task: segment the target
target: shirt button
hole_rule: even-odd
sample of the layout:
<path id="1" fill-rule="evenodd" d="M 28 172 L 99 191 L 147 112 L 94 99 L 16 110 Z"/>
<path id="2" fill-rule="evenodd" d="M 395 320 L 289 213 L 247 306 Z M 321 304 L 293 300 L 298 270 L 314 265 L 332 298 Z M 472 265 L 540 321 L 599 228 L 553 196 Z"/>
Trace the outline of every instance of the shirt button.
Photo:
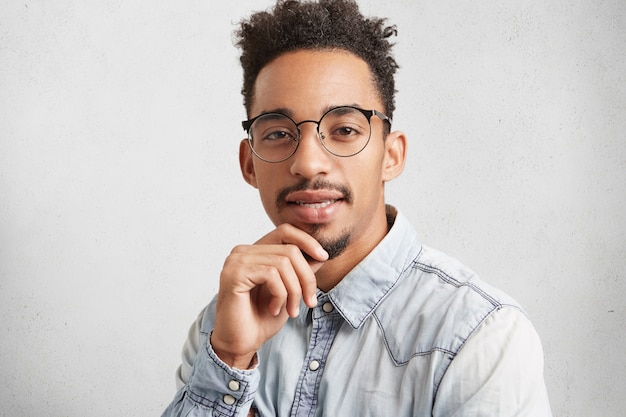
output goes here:
<path id="1" fill-rule="evenodd" d="M 334 307 L 331 302 L 327 302 L 323 304 L 322 308 L 324 312 L 329 313 L 333 311 L 334 309 Z"/>
<path id="2" fill-rule="evenodd" d="M 320 363 L 316 360 L 312 360 L 309 364 L 309 369 L 312 371 L 316 371 L 319 369 L 320 365 Z"/>
<path id="3" fill-rule="evenodd" d="M 233 405 L 236 401 L 236 400 L 233 396 L 226 394 L 223 398 L 224 403 L 227 405 Z"/>
<path id="4" fill-rule="evenodd" d="M 228 384 L 229 389 L 233 391 L 239 391 L 240 387 L 240 383 L 236 380 L 231 380 Z"/>

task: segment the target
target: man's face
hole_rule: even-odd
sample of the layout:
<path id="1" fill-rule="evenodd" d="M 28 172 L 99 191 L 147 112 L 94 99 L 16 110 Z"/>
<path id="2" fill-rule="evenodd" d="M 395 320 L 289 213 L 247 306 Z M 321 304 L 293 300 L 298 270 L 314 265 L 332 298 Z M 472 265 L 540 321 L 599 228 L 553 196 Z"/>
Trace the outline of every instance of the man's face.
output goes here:
<path id="1" fill-rule="evenodd" d="M 318 139 L 315 122 L 300 124 L 301 138 L 297 152 L 284 162 L 268 163 L 254 157 L 247 144 L 242 143 L 240 159 L 244 178 L 258 189 L 266 212 L 275 225 L 289 223 L 307 232 L 317 239 L 333 257 L 338 255 L 348 246 L 363 245 L 371 248 L 370 242 L 386 232 L 386 218 L 384 208 L 384 183 L 400 172 L 390 173 L 386 143 L 383 139 L 383 121 L 374 115 L 371 119 L 371 139 L 362 153 L 349 157 L 338 157 L 326 151 Z M 368 65 L 355 55 L 341 51 L 301 51 L 283 54 L 263 68 L 257 77 L 250 113 L 251 118 L 267 112 L 286 113 L 297 122 L 308 120 L 318 121 L 327 110 L 339 106 L 347 105 L 369 110 L 385 111 L 376 89 Z"/>

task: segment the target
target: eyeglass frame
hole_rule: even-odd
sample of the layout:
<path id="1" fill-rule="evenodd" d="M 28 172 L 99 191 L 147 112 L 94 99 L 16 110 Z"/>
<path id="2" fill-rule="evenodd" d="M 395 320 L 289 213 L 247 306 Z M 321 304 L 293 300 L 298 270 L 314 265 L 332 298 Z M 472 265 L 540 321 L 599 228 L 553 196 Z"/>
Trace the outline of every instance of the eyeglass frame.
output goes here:
<path id="1" fill-rule="evenodd" d="M 308 119 L 298 122 L 288 115 L 280 112 L 269 112 L 261 113 L 253 118 L 241 122 L 243 129 L 248 135 L 247 141 L 250 148 L 255 156 L 264 161 L 270 163 L 278 163 L 286 161 L 294 155 L 298 148 L 301 140 L 301 134 L 300 125 L 306 123 L 315 123 L 316 127 L 317 137 L 325 150 L 335 156 L 344 158 L 355 156 L 364 150 L 367 146 L 371 138 L 371 118 L 375 115 L 384 122 L 388 123 L 391 128 L 392 119 L 383 113 L 374 109 L 370 110 L 366 110 L 355 106 L 343 105 L 345 106 L 337 106 L 327 110 L 318 121 Z M 327 114 L 341 108 L 350 108 L 358 111 L 363 114 L 366 118 L 370 127 L 368 139 L 360 150 L 350 155 L 340 155 L 333 152 L 325 145 L 319 130 L 321 122 Z M 287 118 L 295 125 L 298 132 L 297 136 L 294 140 L 296 144 L 291 153 L 286 157 L 277 161 L 268 160 L 260 156 L 255 150 L 252 144 L 252 138 L 250 132 L 253 123 L 258 119 L 268 115 L 279 115 Z"/>

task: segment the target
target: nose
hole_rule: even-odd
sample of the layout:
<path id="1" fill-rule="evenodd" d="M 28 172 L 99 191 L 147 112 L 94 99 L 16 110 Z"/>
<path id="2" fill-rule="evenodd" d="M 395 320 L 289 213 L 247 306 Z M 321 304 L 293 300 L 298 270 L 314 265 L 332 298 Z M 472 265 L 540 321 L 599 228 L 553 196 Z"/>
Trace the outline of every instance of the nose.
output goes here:
<path id="1" fill-rule="evenodd" d="M 317 125 L 313 123 L 306 123 L 306 125 L 301 125 L 300 130 L 300 136 L 298 148 L 293 156 L 289 160 L 291 163 L 290 170 L 293 175 L 307 179 L 312 179 L 320 175 L 328 174 L 332 162 L 331 160 L 333 156 L 324 148 L 318 136 Z"/>

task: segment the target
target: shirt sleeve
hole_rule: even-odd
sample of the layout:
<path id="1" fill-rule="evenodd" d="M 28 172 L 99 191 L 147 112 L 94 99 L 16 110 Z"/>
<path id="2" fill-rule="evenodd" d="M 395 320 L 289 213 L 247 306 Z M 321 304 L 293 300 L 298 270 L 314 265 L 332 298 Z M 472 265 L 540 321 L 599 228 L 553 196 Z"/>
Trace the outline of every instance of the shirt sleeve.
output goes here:
<path id="1" fill-rule="evenodd" d="M 178 368 L 175 375 L 176 389 L 179 390 L 189 381 L 195 358 L 200 348 L 202 336 L 201 333 L 202 321 L 208 307 L 205 307 L 200 313 L 197 318 L 192 324 L 188 332 L 188 336 L 183 346 L 181 354 L 181 364 Z"/>
<path id="2" fill-rule="evenodd" d="M 257 355 L 251 370 L 241 370 L 230 367 L 218 358 L 209 342 L 210 338 L 204 328 L 206 324 L 204 320 L 207 312 L 205 308 L 191 327 L 188 338 L 183 348 L 182 357 L 183 361 L 176 374 L 177 383 L 180 387 L 172 402 L 163 413 L 161 417 L 187 416 L 191 417 L 228 416 L 247 416 L 258 388 L 260 377 L 258 369 L 258 359 Z"/>
<path id="3" fill-rule="evenodd" d="M 543 350 L 537 333 L 527 317 L 518 309 L 505 307 L 495 312 L 487 318 L 468 340 L 451 363 L 438 388 L 432 416 L 441 417 L 461 417 L 482 416 L 551 417 L 551 412 L 543 374 Z"/>

